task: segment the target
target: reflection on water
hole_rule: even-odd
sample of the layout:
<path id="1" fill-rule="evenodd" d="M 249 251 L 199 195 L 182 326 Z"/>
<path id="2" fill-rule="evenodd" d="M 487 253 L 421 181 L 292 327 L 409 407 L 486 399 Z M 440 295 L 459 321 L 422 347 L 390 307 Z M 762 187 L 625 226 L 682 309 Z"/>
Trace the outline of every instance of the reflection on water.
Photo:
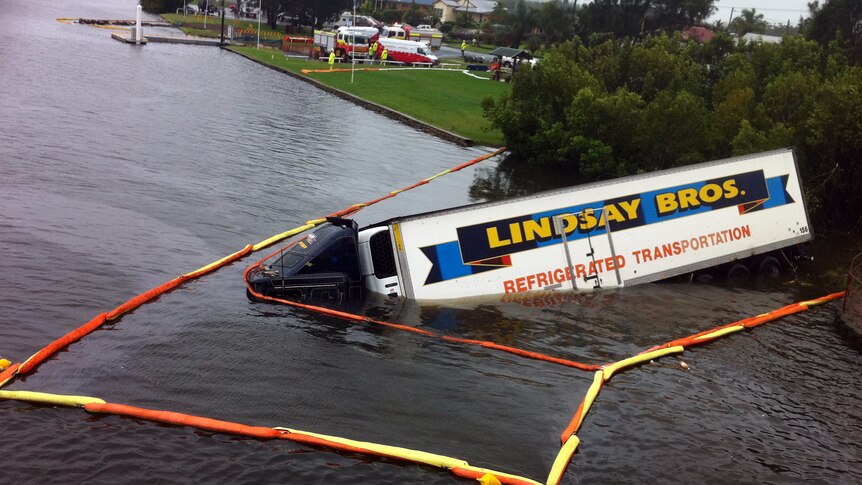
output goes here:
<path id="1" fill-rule="evenodd" d="M 207 47 L 156 45 L 137 48 L 112 41 L 104 30 L 57 23 L 56 17 L 129 18 L 133 9 L 118 0 L 39 3 L 11 0 L 0 9 L 0 305 L 0 354 L 18 361 L 97 314 L 171 278 L 310 219 L 377 197 L 477 156 L 482 150 L 453 147 L 228 53 Z M 266 426 L 285 426 L 456 456 L 472 463 L 544 479 L 559 447 L 559 436 L 590 384 L 591 376 L 579 371 L 365 323 L 353 323 L 288 307 L 248 302 L 242 280 L 244 261 L 176 290 L 69 347 L 11 388 L 100 397 L 111 401 Z M 859 355 L 833 330 L 829 308 L 800 314 L 619 375 L 604 388 L 579 435 L 583 443 L 565 479 L 571 483 L 672 482 L 783 482 L 807 480 L 850 483 L 861 481 Z M 0 402 L 0 464 L 5 478 L 24 483 L 52 480 L 79 482 L 453 483 L 453 477 L 442 471 L 279 442 L 267 442 L 15 402 Z M 370 300 L 351 309 L 369 316 L 464 338 L 488 340 L 587 363 L 613 362 L 660 343 L 825 292 L 780 285 L 755 289 L 672 283 L 585 294 L 547 293 L 424 304 L 388 299 Z M 522 174 L 491 168 L 451 175 L 357 214 L 361 226 L 402 215 L 535 190 L 540 183 L 524 188 Z M 471 194 L 470 187 L 485 183 L 490 187 Z"/>
<path id="2" fill-rule="evenodd" d="M 487 200 L 492 201 L 528 195 L 538 192 L 562 188 L 587 182 L 574 176 L 575 170 L 565 170 L 558 167 L 552 168 L 538 167 L 521 162 L 517 156 L 510 154 L 494 167 L 479 167 L 477 176 L 470 187 L 470 196 L 474 201 Z"/>

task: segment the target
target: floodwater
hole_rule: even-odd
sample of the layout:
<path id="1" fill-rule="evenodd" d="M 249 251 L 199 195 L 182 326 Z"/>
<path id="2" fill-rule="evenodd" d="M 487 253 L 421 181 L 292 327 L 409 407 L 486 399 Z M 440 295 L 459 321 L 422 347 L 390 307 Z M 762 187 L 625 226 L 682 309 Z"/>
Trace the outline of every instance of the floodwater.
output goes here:
<path id="1" fill-rule="evenodd" d="M 0 354 L 18 363 L 52 340 L 142 291 L 311 219 L 381 195 L 479 155 L 484 150 L 455 147 L 216 48 L 157 44 L 136 48 L 111 40 L 108 30 L 56 23 L 58 17 L 129 18 L 134 2 L 7 0 L 0 11 L 0 314 Z M 114 402 L 267 426 L 280 426 L 433 452 L 543 481 L 558 450 L 560 437 L 592 380 L 589 373 L 278 306 L 248 302 L 241 275 L 250 258 L 163 296 L 71 346 L 7 389 L 93 396 Z M 617 375 L 602 390 L 580 432 L 581 446 L 563 481 L 567 483 L 795 483 L 859 483 L 862 479 L 861 354 L 844 341 L 831 323 L 835 304 L 787 318 Z M 302 446 L 286 441 L 260 441 L 75 410 L 0 401 L 0 474 L 8 483 L 67 482 L 113 483 L 170 482 L 223 483 L 458 483 L 447 471 Z M 369 315 L 464 338 L 483 339 L 589 363 L 612 362 L 666 341 L 837 289 L 779 285 L 744 289 L 670 282 L 586 295 L 555 294 L 430 305 L 384 302 L 363 308 Z M 494 178 L 494 165 L 451 175 L 359 213 L 361 225 L 398 215 L 471 202 L 468 193 L 484 177 Z"/>

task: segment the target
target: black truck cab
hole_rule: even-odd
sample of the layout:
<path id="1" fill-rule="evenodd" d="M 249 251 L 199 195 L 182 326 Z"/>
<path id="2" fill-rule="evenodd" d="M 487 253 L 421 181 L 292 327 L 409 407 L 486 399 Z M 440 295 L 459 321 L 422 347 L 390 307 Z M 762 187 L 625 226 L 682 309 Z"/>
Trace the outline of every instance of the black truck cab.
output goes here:
<path id="1" fill-rule="evenodd" d="M 333 217 L 327 218 L 328 224 L 323 225 L 299 240 L 275 259 L 272 263 L 252 270 L 248 276 L 249 283 L 255 292 L 268 297 L 281 298 L 293 301 L 338 304 L 360 297 L 362 292 L 360 267 L 358 253 L 358 227 L 355 221 Z M 252 293 L 248 291 L 248 296 L 252 301 L 257 300 Z"/>

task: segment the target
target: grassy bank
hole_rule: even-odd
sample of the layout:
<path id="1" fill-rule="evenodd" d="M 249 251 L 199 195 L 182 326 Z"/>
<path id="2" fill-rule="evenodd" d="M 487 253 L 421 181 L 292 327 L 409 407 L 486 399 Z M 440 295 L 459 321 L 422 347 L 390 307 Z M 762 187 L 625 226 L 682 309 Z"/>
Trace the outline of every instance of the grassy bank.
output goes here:
<path id="1" fill-rule="evenodd" d="M 502 134 L 496 130 L 492 130 L 488 121 L 484 119 L 480 103 L 485 96 L 497 97 L 504 91 L 511 89 L 511 85 L 468 76 L 459 71 L 416 69 L 383 69 L 372 71 L 356 70 L 352 84 L 350 72 L 309 73 L 305 75 L 327 85 L 413 117 L 438 127 L 472 139 L 478 144 L 492 146 L 501 146 L 503 142 Z M 304 69 L 316 70 L 327 69 L 326 63 L 299 59 L 285 59 L 280 51 L 271 49 L 257 49 L 253 47 L 232 47 L 232 49 L 271 65 L 299 74 Z"/>
<path id="2" fill-rule="evenodd" d="M 187 34 L 205 37 L 220 37 L 221 33 L 221 17 L 206 17 L 206 30 L 204 27 L 205 17 L 201 15 L 192 15 L 172 14 L 160 14 L 163 19 L 175 26 Z M 225 19 L 225 26 L 232 26 L 235 33 L 244 30 L 257 32 L 258 26 L 257 21 L 246 19 L 234 19 Z M 281 39 L 285 34 L 283 30 L 273 29 L 266 23 L 261 23 L 260 28 L 261 36 L 266 37 Z"/>

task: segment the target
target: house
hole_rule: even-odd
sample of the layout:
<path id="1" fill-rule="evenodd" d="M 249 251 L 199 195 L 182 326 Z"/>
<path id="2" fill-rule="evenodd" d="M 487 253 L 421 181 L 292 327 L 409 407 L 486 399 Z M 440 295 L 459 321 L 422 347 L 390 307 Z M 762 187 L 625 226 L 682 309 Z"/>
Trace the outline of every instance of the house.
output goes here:
<path id="1" fill-rule="evenodd" d="M 715 33 L 708 29 L 704 27 L 698 26 L 693 27 L 688 27 L 682 30 L 682 34 L 684 38 L 693 40 L 700 43 L 712 41 L 711 40 L 715 37 Z"/>
<path id="2" fill-rule="evenodd" d="M 455 22 L 459 14 L 466 14 L 475 22 L 480 22 L 492 14 L 497 2 L 489 0 L 436 0 L 433 5 L 434 15 L 438 17 L 444 22 Z"/>
<path id="3" fill-rule="evenodd" d="M 743 41 L 749 43 L 758 41 L 764 43 L 781 43 L 782 37 L 770 35 L 760 34 L 751 32 L 746 34 L 742 36 Z"/>
<path id="4" fill-rule="evenodd" d="M 430 10 L 435 2 L 435 0 L 378 0 L 374 2 L 376 10 L 409 10 L 414 3 L 421 9 L 426 10 Z"/>

